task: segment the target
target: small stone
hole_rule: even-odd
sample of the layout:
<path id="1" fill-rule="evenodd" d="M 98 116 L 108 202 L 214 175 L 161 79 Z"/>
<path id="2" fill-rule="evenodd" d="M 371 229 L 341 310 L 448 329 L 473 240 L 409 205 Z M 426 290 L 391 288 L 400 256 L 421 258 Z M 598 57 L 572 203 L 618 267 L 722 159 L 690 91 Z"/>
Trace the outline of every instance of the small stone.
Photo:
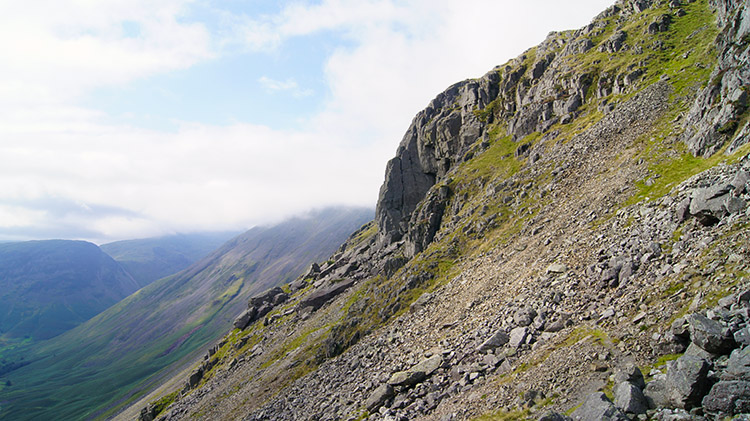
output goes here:
<path id="1" fill-rule="evenodd" d="M 547 273 L 557 274 L 561 274 L 566 272 L 568 269 L 566 265 L 564 264 L 557 263 L 550 265 L 547 269 Z"/>

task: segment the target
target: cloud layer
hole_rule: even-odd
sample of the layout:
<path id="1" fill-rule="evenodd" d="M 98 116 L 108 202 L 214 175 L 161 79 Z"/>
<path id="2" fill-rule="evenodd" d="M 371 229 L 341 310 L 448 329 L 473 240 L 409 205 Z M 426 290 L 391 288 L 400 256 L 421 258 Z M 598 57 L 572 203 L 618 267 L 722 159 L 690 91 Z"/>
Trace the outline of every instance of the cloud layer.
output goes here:
<path id="1" fill-rule="evenodd" d="M 105 241 L 187 231 L 243 228 L 277 219 L 314 207 L 332 204 L 374 205 L 385 166 L 414 114 L 445 87 L 459 80 L 478 76 L 540 41 L 548 31 L 580 27 L 610 2 L 601 0 L 512 2 L 508 1 L 424 1 L 326 0 L 315 3 L 292 3 L 271 14 L 219 10 L 220 25 L 191 12 L 195 4 L 189 0 L 147 1 L 123 0 L 103 2 L 65 1 L 11 3 L 0 17 L 0 171 L 0 240 L 59 237 Z M 249 55 L 259 60 L 281 54 L 290 41 L 325 40 L 322 77 L 326 92 L 314 92 L 319 106 L 302 121 L 283 129 L 243 120 L 222 127 L 198 121 L 177 121 L 175 131 L 155 130 L 116 122 L 104 111 L 84 106 L 81 98 L 93 91 L 182 70 L 231 55 Z M 269 95 L 289 94 L 291 100 L 312 95 L 313 91 L 299 83 L 307 69 L 295 69 L 292 76 L 269 74 L 246 83 L 259 83 Z"/>

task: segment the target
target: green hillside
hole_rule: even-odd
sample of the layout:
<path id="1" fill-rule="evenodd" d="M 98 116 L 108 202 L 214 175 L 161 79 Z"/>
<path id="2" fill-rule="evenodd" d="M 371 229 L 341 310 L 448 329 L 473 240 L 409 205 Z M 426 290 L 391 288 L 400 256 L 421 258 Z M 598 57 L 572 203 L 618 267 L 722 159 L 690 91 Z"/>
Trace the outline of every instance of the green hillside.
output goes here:
<path id="1" fill-rule="evenodd" d="M 138 283 L 141 288 L 156 280 L 179 272 L 215 250 L 225 242 L 240 233 L 230 232 L 179 234 L 161 237 L 120 241 L 101 245 L 100 248 L 123 266 Z"/>

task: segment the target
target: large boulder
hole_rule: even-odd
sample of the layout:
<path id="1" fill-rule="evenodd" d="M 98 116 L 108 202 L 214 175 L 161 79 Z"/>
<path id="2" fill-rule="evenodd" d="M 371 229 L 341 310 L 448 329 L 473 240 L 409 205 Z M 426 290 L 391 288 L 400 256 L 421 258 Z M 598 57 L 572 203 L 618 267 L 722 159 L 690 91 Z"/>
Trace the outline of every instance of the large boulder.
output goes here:
<path id="1" fill-rule="evenodd" d="M 720 183 L 706 188 L 700 188 L 693 191 L 689 207 L 689 213 L 698 219 L 700 223 L 706 226 L 715 224 L 722 218 L 729 214 L 740 212 L 746 207 L 746 203 L 730 193 L 737 188 L 730 184 Z"/>
<path id="2" fill-rule="evenodd" d="M 421 382 L 425 379 L 426 375 L 423 371 L 416 371 L 408 370 L 394 373 L 390 378 L 387 383 L 392 386 L 411 386 Z"/>
<path id="3" fill-rule="evenodd" d="M 509 336 L 509 341 L 508 343 L 511 348 L 515 349 L 519 348 L 523 344 L 524 344 L 529 334 L 529 329 L 526 327 L 517 327 L 512 329 Z"/>
<path id="4" fill-rule="evenodd" d="M 426 375 L 424 376 L 429 376 L 433 374 L 436 370 L 440 368 L 443 362 L 442 355 L 436 354 L 422 361 L 413 367 L 409 371 L 422 372 Z"/>
<path id="5" fill-rule="evenodd" d="M 740 349 L 738 348 L 732 352 L 727 362 L 727 366 L 724 372 L 721 376 L 722 380 L 737 380 L 750 381 L 750 348 L 744 348 Z"/>
<path id="6" fill-rule="evenodd" d="M 629 382 L 636 386 L 642 391 L 645 387 L 645 380 L 643 375 L 640 369 L 636 365 L 631 363 L 624 366 L 620 368 L 615 372 L 614 377 L 614 383 L 617 384 L 624 382 Z"/>

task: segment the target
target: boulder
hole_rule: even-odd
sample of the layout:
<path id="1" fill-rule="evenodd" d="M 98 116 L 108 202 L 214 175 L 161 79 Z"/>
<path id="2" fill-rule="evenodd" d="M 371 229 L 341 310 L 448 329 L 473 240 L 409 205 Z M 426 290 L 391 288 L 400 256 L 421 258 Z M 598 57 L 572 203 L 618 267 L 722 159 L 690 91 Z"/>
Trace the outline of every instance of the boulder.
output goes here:
<path id="1" fill-rule="evenodd" d="M 392 387 L 388 384 L 382 384 L 374 390 L 365 402 L 365 406 L 369 412 L 373 412 L 379 408 L 389 399 L 394 396 L 394 391 Z"/>
<path id="2" fill-rule="evenodd" d="M 697 218 L 700 223 L 705 226 L 714 225 L 723 217 L 728 213 L 725 207 L 725 202 L 728 197 L 730 190 L 730 186 L 723 184 L 717 184 L 706 188 L 700 188 L 693 191 L 689 209 L 690 214 Z"/>
<path id="3" fill-rule="evenodd" d="M 529 329 L 526 327 L 518 327 L 511 330 L 508 343 L 512 349 L 516 349 L 525 343 L 529 333 Z"/>
<path id="4" fill-rule="evenodd" d="M 611 421 L 615 420 L 622 421 L 629 421 L 629 418 L 621 411 L 608 399 L 604 393 L 597 392 L 589 395 L 581 406 L 573 412 L 571 419 L 585 421 Z"/>
<path id="5" fill-rule="evenodd" d="M 301 300 L 298 306 L 299 309 L 303 309 L 310 307 L 314 310 L 316 310 L 335 297 L 353 285 L 355 281 L 352 279 L 347 280 L 342 280 L 317 289 Z"/>
<path id="6" fill-rule="evenodd" d="M 414 385 L 423 381 L 426 377 L 425 372 L 421 371 L 416 371 L 408 370 L 394 373 L 387 382 L 388 385 L 395 386 L 410 386 Z"/>
<path id="7" fill-rule="evenodd" d="M 547 269 L 547 273 L 555 274 L 559 274 L 564 273 L 568 270 L 567 266 L 565 264 L 555 263 L 556 264 L 551 264 Z"/>
<path id="8" fill-rule="evenodd" d="M 502 346 L 509 342 L 509 337 L 507 333 L 502 330 L 498 330 L 494 335 L 482 343 L 477 349 L 478 352 L 486 352 Z"/>
<path id="9" fill-rule="evenodd" d="M 257 312 L 256 308 L 252 307 L 245 310 L 235 319 L 233 324 L 235 328 L 241 329 L 245 329 L 250 322 L 253 321 Z"/>
<path id="10" fill-rule="evenodd" d="M 615 406 L 625 413 L 636 414 L 645 414 L 648 408 L 646 399 L 641 389 L 629 382 L 621 382 L 614 387 Z"/>
<path id="11" fill-rule="evenodd" d="M 668 368 L 666 382 L 668 397 L 670 403 L 673 407 L 686 409 L 689 410 L 700 405 L 703 398 L 708 391 L 709 386 L 708 375 L 710 364 L 704 359 L 692 356 L 682 356 L 676 360 L 668 362 Z"/>
<path id="12" fill-rule="evenodd" d="M 442 356 L 438 354 L 424 360 L 419 363 L 413 367 L 410 371 L 416 371 L 423 372 L 425 376 L 429 376 L 435 372 L 443 363 Z"/>
<path id="13" fill-rule="evenodd" d="M 665 375 L 660 375 L 659 377 L 655 378 L 647 384 L 643 392 L 649 408 L 654 409 L 660 407 L 664 407 L 669 405 L 669 401 L 666 377 Z"/>
<path id="14" fill-rule="evenodd" d="M 525 307 L 518 310 L 514 315 L 514 321 L 517 325 L 522 326 L 527 326 L 531 325 L 534 319 L 537 315 L 537 313 L 533 308 Z"/>
<path id="15" fill-rule="evenodd" d="M 188 379 L 187 385 L 189 389 L 191 389 L 198 385 L 198 384 L 203 377 L 204 373 L 204 369 L 201 365 L 201 367 L 196 368 L 190 375 Z"/>
<path id="16" fill-rule="evenodd" d="M 702 402 L 704 411 L 717 415 L 721 418 L 738 414 L 750 412 L 750 382 L 737 380 L 738 381 L 720 381 L 713 386 Z"/>
<path id="17" fill-rule="evenodd" d="M 696 344 L 708 352 L 721 355 L 730 353 L 735 346 L 734 340 L 728 329 L 722 326 L 719 322 L 709 319 L 698 313 L 694 313 L 687 317 L 691 339 Z"/>

